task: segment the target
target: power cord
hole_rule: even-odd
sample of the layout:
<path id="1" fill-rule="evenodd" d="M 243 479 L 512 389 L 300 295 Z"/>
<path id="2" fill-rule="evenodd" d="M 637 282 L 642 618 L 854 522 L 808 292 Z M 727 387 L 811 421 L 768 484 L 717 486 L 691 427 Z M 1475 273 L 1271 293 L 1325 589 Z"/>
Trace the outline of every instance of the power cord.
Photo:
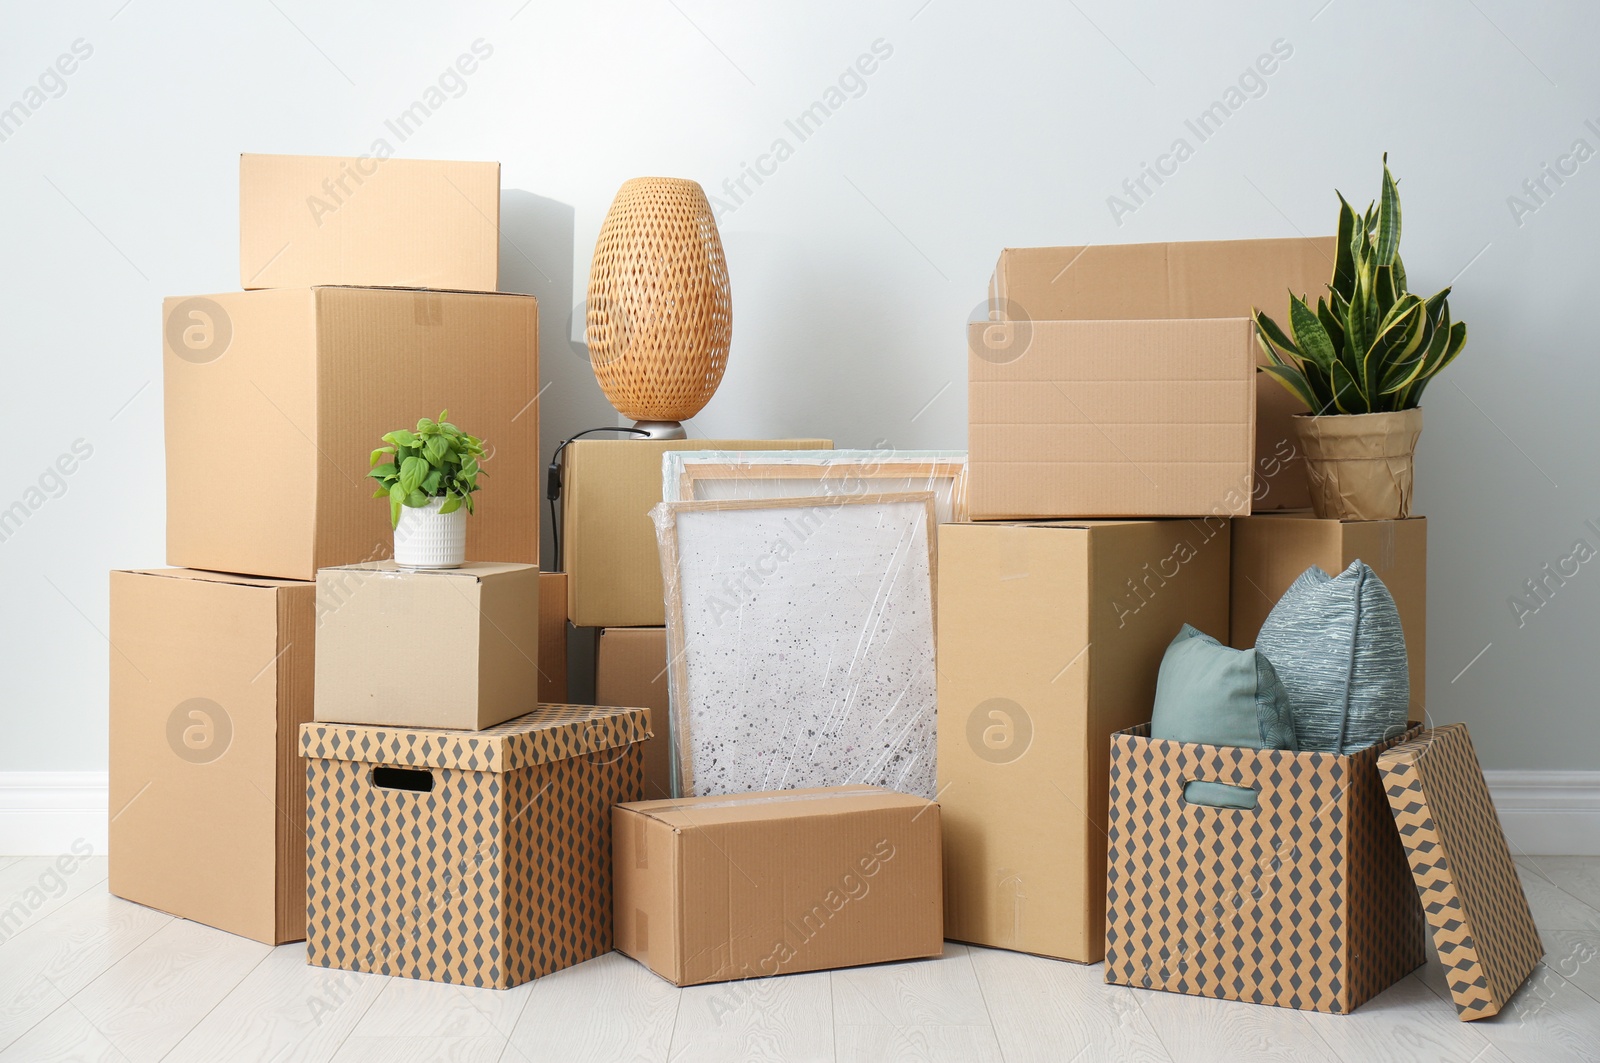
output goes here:
<path id="1" fill-rule="evenodd" d="M 562 493 L 564 468 L 561 461 L 562 454 L 567 446 L 578 439 L 594 434 L 606 432 L 631 433 L 636 436 L 648 437 L 651 433 L 647 430 L 630 427 L 600 427 L 582 431 L 561 442 L 554 452 L 547 473 L 546 496 L 550 507 L 553 549 L 555 560 L 553 571 L 564 571 L 564 561 L 561 539 L 561 527 L 556 504 Z"/>

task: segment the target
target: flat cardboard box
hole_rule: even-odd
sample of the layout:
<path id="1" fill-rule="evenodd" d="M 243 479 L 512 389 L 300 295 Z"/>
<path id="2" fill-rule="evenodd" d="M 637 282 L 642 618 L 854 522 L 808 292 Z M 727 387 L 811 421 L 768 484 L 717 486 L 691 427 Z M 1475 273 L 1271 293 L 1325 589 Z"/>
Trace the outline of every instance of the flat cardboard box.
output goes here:
<path id="1" fill-rule="evenodd" d="M 568 703 L 566 579 L 565 573 L 540 572 L 539 581 L 539 632 L 538 636 L 539 686 L 538 700 L 542 703 L 557 704 Z"/>
<path id="2" fill-rule="evenodd" d="M 857 786 L 621 804 L 613 812 L 616 948 L 676 985 L 683 986 L 936 956 L 942 953 L 939 805 L 924 799 L 874 787 Z"/>
<path id="3" fill-rule="evenodd" d="M 119 897 L 272 945 L 305 937 L 305 779 L 295 752 L 299 726 L 312 718 L 315 594 L 314 584 L 172 569 L 114 571 L 110 578 L 110 629 L 109 890 Z"/>
<path id="4" fill-rule="evenodd" d="M 578 627 L 644 627 L 665 625 L 664 598 L 656 534 L 648 512 L 662 500 L 662 455 L 669 450 L 831 450 L 831 442 L 823 439 L 762 440 L 705 440 L 581 439 L 570 444 L 565 451 L 562 546 L 568 579 L 569 618 Z"/>
<path id="5" fill-rule="evenodd" d="M 508 988 L 612 950 L 612 805 L 638 799 L 642 788 L 642 741 L 650 734 L 645 710 L 542 704 L 526 715 L 478 733 L 313 723 L 301 728 L 300 747 L 311 804 L 303 841 L 309 855 L 304 900 L 307 913 L 307 963 L 316 966 L 481 987 Z"/>
<path id="6" fill-rule="evenodd" d="M 372 497 L 369 457 L 386 433 L 448 409 L 451 421 L 483 439 L 490 451 L 466 537 L 468 559 L 538 563 L 539 506 L 537 303 L 529 296 L 320 286 L 169 299 L 165 303 L 165 419 L 168 564 L 312 581 L 318 568 L 381 559 L 393 554 L 388 506 Z"/>
<path id="7" fill-rule="evenodd" d="M 1304 409 L 1280 385 L 1253 370 L 1263 359 L 1249 317 L 1254 306 L 1283 321 L 1289 290 L 1316 298 L 1332 274 L 1334 237 L 1319 238 L 1011 249 L 1002 252 L 991 286 L 990 320 L 969 325 L 969 503 L 973 519 L 1238 515 L 1308 505 L 1307 488 L 1291 417 Z"/>
<path id="8" fill-rule="evenodd" d="M 1251 516 L 1233 520 L 1232 541 L 1231 646 L 1252 648 L 1264 620 L 1293 581 L 1313 564 L 1335 576 L 1358 558 L 1371 566 L 1391 593 L 1398 610 L 1407 647 L 1411 688 L 1410 718 L 1421 719 L 1425 709 L 1427 521 L 1421 517 L 1392 521 L 1348 522 L 1318 519 L 1308 512 Z"/>
<path id="9" fill-rule="evenodd" d="M 600 631 L 597 653 L 595 699 L 598 704 L 644 707 L 651 711 L 652 737 L 644 745 L 645 771 L 645 800 L 667 799 L 673 796 L 669 692 L 667 676 L 668 652 L 665 628 L 607 628 Z"/>
<path id="10" fill-rule="evenodd" d="M 1186 621 L 1219 638 L 1228 629 L 1228 522 L 1157 521 L 941 524 L 937 589 L 939 687 L 938 790 L 945 827 L 946 934 L 951 939 L 1087 963 L 1100 960 L 1104 944 L 1106 784 L 1111 733 L 1150 719 L 1157 671 L 1167 645 Z"/>
<path id="11" fill-rule="evenodd" d="M 321 569 L 317 577 L 317 642 L 315 721 L 415 728 L 480 730 L 526 714 L 538 704 L 540 614 L 538 569 L 534 565 L 468 562 L 456 569 L 405 569 L 386 561 Z"/>
<path id="12" fill-rule="evenodd" d="M 244 289 L 295 288 L 323 285 L 410 287 L 493 292 L 498 286 L 500 164 L 496 162 L 458 162 L 386 158 L 243 154 L 240 158 L 240 282 Z"/>

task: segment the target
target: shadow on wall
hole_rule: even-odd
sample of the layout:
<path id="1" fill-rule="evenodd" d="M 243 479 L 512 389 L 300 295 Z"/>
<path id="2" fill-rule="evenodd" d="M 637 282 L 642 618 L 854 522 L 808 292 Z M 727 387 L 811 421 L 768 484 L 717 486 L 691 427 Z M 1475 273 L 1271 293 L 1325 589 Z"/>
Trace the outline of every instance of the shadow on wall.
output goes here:
<path id="1" fill-rule="evenodd" d="M 537 403 L 542 473 L 534 489 L 544 493 L 543 471 L 559 441 L 586 428 L 617 424 L 618 416 L 597 386 L 588 359 L 588 347 L 582 342 L 583 306 L 574 289 L 574 207 L 519 189 L 501 190 L 500 290 L 536 296 L 539 306 L 540 396 Z M 541 521 L 541 558 L 553 557 L 548 508 Z"/>

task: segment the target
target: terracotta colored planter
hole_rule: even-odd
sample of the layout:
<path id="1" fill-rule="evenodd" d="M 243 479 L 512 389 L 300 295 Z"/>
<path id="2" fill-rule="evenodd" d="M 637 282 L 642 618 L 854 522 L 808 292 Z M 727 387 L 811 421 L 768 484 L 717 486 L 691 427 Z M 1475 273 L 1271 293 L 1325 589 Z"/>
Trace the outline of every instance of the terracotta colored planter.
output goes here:
<path id="1" fill-rule="evenodd" d="M 1423 424 L 1420 407 L 1402 411 L 1356 415 L 1296 416 L 1294 420 L 1306 464 L 1312 507 L 1318 517 L 1345 520 L 1381 520 L 1407 518 L 1411 515 L 1414 451 Z"/>

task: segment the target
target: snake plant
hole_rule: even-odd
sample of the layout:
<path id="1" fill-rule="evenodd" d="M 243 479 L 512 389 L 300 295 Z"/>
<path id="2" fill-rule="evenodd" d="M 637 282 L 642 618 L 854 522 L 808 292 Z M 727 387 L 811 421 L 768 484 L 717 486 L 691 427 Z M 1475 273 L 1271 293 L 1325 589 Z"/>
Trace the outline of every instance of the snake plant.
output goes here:
<path id="1" fill-rule="evenodd" d="M 1314 312 L 1305 298 L 1290 292 L 1289 321 L 1292 337 L 1258 309 L 1252 314 L 1257 338 L 1271 363 L 1260 368 L 1305 402 L 1312 414 L 1360 414 L 1399 411 L 1418 406 L 1427 383 L 1456 357 L 1466 342 L 1466 324 L 1450 320 L 1447 287 L 1426 300 L 1407 291 L 1405 271 L 1398 250 L 1401 232 L 1401 204 L 1385 155 L 1381 199 L 1359 216 L 1341 194 L 1336 259 L 1327 297 L 1319 297 Z"/>

